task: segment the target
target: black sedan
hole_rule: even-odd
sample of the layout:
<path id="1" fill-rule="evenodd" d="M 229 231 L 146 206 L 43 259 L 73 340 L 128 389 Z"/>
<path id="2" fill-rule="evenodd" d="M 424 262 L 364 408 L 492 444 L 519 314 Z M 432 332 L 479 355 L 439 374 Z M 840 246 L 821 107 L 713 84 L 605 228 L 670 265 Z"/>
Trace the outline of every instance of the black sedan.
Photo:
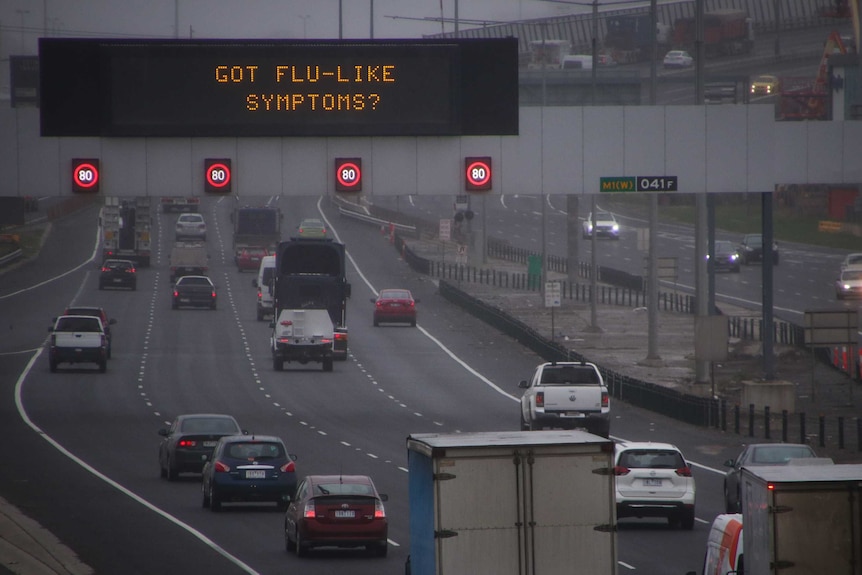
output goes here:
<path id="1" fill-rule="evenodd" d="M 215 286 L 208 276 L 189 275 L 179 278 L 174 286 L 172 298 L 172 309 L 178 309 L 181 307 L 207 307 L 215 311 L 217 304 L 217 296 Z"/>
<path id="2" fill-rule="evenodd" d="M 137 280 L 136 270 L 134 262 L 129 260 L 113 259 L 106 259 L 101 268 L 99 279 L 99 289 L 103 290 L 108 287 L 122 287 L 136 290 Z"/>
<path id="3" fill-rule="evenodd" d="M 245 433 L 233 416 L 220 414 L 199 413 L 201 414 L 186 414 L 176 417 L 168 428 L 160 429 L 158 433 L 163 439 L 159 447 L 159 464 L 161 477 L 172 481 L 176 479 L 180 473 L 201 473 L 205 463 L 210 457 L 219 439 L 224 436 L 241 434 Z"/>
<path id="4" fill-rule="evenodd" d="M 771 443 L 747 445 L 737 458 L 725 461 L 725 466 L 731 468 L 726 473 L 724 481 L 724 489 L 725 507 L 727 513 L 736 513 L 741 512 L 740 505 L 740 471 L 743 466 L 764 466 L 785 465 L 791 463 L 794 459 L 817 458 L 816 454 L 812 448 L 805 444 Z"/>
<path id="5" fill-rule="evenodd" d="M 738 250 L 740 257 L 741 264 L 748 265 L 754 262 L 764 262 L 764 250 L 762 234 L 746 234 L 739 246 Z M 774 265 L 779 265 L 779 251 L 777 243 L 773 242 L 772 247 L 772 260 Z"/>
<path id="6" fill-rule="evenodd" d="M 735 273 L 739 273 L 741 268 L 739 253 L 731 241 L 723 241 L 715 241 L 714 254 L 713 269 L 717 271 L 722 270 L 726 270 Z"/>
<path id="7" fill-rule="evenodd" d="M 202 473 L 202 506 L 218 512 L 224 502 L 273 502 L 279 510 L 285 511 L 296 489 L 297 483 L 295 463 L 296 456 L 288 452 L 282 440 L 274 436 L 237 435 L 222 437 L 217 444 L 210 460 L 205 463 Z"/>

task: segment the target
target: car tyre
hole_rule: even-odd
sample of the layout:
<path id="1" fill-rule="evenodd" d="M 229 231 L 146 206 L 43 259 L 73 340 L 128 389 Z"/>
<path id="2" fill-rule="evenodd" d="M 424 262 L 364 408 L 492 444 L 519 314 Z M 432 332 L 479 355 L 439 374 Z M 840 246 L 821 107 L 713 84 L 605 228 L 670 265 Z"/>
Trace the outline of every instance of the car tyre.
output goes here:
<path id="1" fill-rule="evenodd" d="M 105 373 L 107 369 L 107 360 L 103 360 L 99 362 L 99 372 L 101 373 Z"/>
<path id="2" fill-rule="evenodd" d="M 524 418 L 523 413 L 521 413 L 520 416 L 520 427 L 521 431 L 527 431 L 530 429 L 528 423 L 526 422 Z"/>
<path id="3" fill-rule="evenodd" d="M 543 426 L 539 424 L 534 420 L 533 421 L 532 419 L 527 422 L 527 426 L 529 431 L 533 431 L 542 430 Z"/>
<path id="4" fill-rule="evenodd" d="M 412 327 L 416 327 L 417 323 L 418 322 L 414 319 L 410 321 L 410 326 Z"/>
<path id="5" fill-rule="evenodd" d="M 214 512 L 218 512 L 222 510 L 221 500 L 214 487 L 211 484 L 209 491 L 209 502 L 210 510 Z"/>
<path id="6" fill-rule="evenodd" d="M 287 526 L 285 526 L 284 533 L 285 550 L 288 552 L 295 552 L 296 548 L 295 542 L 289 537 Z"/>
<path id="7" fill-rule="evenodd" d="M 58 362 L 53 361 L 49 361 L 49 369 L 51 373 L 55 373 L 57 372 Z"/>
<path id="8" fill-rule="evenodd" d="M 295 532 L 295 550 L 297 557 L 307 557 L 308 553 L 308 548 L 303 545 L 300 534 L 298 528 Z"/>
<path id="9" fill-rule="evenodd" d="M 375 318 L 373 321 L 373 326 L 375 327 L 379 327 L 379 321 Z"/>
<path id="10" fill-rule="evenodd" d="M 264 315 L 261 309 L 258 308 L 257 311 L 257 321 L 263 321 L 264 319 Z"/>
<path id="11" fill-rule="evenodd" d="M 178 477 L 178 471 L 169 458 L 168 457 L 167 463 L 167 467 L 166 474 L 168 481 L 176 481 Z"/>
<path id="12" fill-rule="evenodd" d="M 284 363 L 280 358 L 274 357 L 273 360 L 273 367 L 274 371 L 283 371 Z"/>
<path id="13" fill-rule="evenodd" d="M 681 519 L 681 528 L 685 530 L 693 530 L 695 521 L 695 512 L 693 508 L 691 510 L 687 510 L 682 514 Z"/>
<path id="14" fill-rule="evenodd" d="M 724 490 L 725 510 L 726 513 L 733 513 L 737 512 L 736 509 L 736 505 L 731 502 L 728 489 L 725 484 Z"/>
<path id="15" fill-rule="evenodd" d="M 104 284 L 100 282 L 98 288 L 100 290 L 104 290 Z"/>
<path id="16" fill-rule="evenodd" d="M 208 495 L 206 486 L 203 482 L 202 485 L 202 508 L 208 508 L 210 505 L 210 499 Z"/>
<path id="17" fill-rule="evenodd" d="M 388 543 L 385 542 L 381 544 L 380 543 L 366 546 L 366 552 L 371 555 L 377 557 L 386 557 L 388 553 Z"/>
<path id="18" fill-rule="evenodd" d="M 324 359 L 322 363 L 322 367 L 324 372 L 332 372 L 333 370 L 333 360 L 330 358 L 326 359 Z"/>

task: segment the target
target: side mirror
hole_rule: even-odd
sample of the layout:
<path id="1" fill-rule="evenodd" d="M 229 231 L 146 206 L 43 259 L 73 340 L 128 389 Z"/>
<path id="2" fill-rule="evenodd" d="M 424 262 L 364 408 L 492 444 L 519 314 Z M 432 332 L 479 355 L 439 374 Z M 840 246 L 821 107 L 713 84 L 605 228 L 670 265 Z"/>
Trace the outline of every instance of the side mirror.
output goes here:
<path id="1" fill-rule="evenodd" d="M 276 325 L 275 319 L 274 319 L 270 321 L 269 326 L 269 327 L 274 329 Z"/>
<path id="2" fill-rule="evenodd" d="M 295 454 L 289 453 L 288 452 L 288 457 L 291 461 L 295 461 L 297 460 L 297 456 Z"/>
<path id="3" fill-rule="evenodd" d="M 729 459 L 724 462 L 724 466 L 733 468 L 735 463 L 736 462 L 732 459 Z"/>
<path id="4" fill-rule="evenodd" d="M 158 434 L 161 436 L 165 436 L 165 438 L 168 434 L 168 430 L 164 428 L 158 430 Z"/>
<path id="5" fill-rule="evenodd" d="M 375 298 L 371 298 L 368 300 L 372 303 L 376 303 L 376 299 Z"/>
<path id="6" fill-rule="evenodd" d="M 253 287 L 258 288 L 258 282 L 256 278 L 254 280 L 253 278 L 251 283 Z"/>
<path id="7" fill-rule="evenodd" d="M 108 325 L 113 325 L 117 323 L 117 320 L 115 318 L 111 318 L 108 323 L 110 324 Z"/>
<path id="8" fill-rule="evenodd" d="M 345 297 L 350 297 L 352 292 L 351 288 L 351 284 L 347 283 L 346 285 L 345 283 Z"/>
<path id="9" fill-rule="evenodd" d="M 414 303 L 418 304 L 419 302 L 420 304 L 421 300 L 417 298 L 414 298 Z"/>
<path id="10" fill-rule="evenodd" d="M 386 502 L 389 500 L 388 495 L 386 494 L 378 494 L 381 501 Z"/>
<path id="11" fill-rule="evenodd" d="M 529 382 L 526 380 L 521 380 L 519 383 L 518 387 L 521 388 L 525 389 L 529 387 Z"/>

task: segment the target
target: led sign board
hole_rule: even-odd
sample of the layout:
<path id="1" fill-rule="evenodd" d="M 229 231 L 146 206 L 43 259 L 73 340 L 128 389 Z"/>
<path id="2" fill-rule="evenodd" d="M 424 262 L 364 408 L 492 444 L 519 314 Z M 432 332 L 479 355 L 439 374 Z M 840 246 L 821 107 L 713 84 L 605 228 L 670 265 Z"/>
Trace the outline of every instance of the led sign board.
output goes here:
<path id="1" fill-rule="evenodd" d="M 347 41 L 247 40 L 124 40 L 41 38 L 39 47 L 41 135 L 46 136 L 167 136 L 190 137 L 213 136 L 377 136 L 516 135 L 518 131 L 518 45 L 516 39 L 455 39 Z"/>

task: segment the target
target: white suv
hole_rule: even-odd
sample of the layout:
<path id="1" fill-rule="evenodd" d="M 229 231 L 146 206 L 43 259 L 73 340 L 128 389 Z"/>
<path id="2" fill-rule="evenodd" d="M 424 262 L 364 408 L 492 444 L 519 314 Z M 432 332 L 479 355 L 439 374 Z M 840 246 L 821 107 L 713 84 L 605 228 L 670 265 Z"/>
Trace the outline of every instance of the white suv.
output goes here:
<path id="1" fill-rule="evenodd" d="M 647 442 L 620 442 L 615 447 L 615 474 L 617 518 L 632 517 L 666 517 L 670 525 L 689 530 L 693 529 L 695 514 L 695 482 L 689 465 L 680 450 L 672 444 Z"/>

